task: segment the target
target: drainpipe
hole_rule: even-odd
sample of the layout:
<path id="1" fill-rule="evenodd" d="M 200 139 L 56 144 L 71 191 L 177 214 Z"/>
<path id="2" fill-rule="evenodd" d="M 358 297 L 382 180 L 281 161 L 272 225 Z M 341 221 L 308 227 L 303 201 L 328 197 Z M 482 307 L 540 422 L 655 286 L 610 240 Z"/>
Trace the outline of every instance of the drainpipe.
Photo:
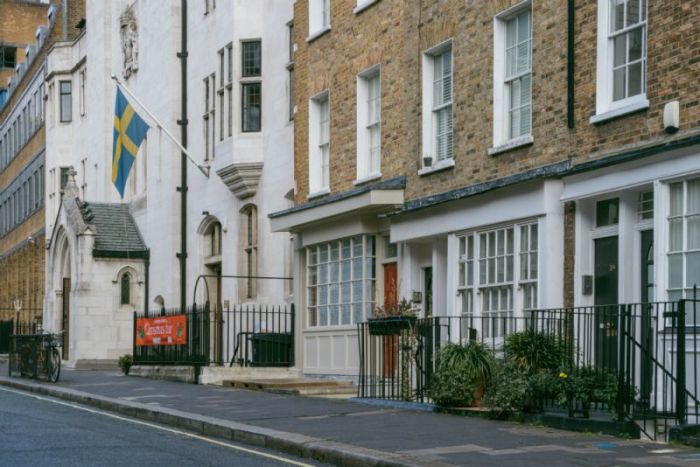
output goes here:
<path id="1" fill-rule="evenodd" d="M 568 128 L 573 129 L 575 124 L 574 119 L 574 93 L 575 63 L 574 59 L 575 45 L 574 41 L 575 23 L 575 0 L 568 0 L 568 24 L 567 47 L 567 120 Z"/>
<path id="2" fill-rule="evenodd" d="M 145 281 L 144 313 L 146 317 L 148 317 L 149 311 L 149 281 L 150 259 L 150 248 L 147 252 L 146 260 L 144 260 L 145 274 Z"/>
<path id="3" fill-rule="evenodd" d="M 180 307 L 183 312 L 186 308 L 186 276 L 187 246 L 187 193 L 188 189 L 187 180 L 187 157 L 185 153 L 181 151 L 181 185 L 176 189 L 180 192 L 181 204 L 181 215 L 180 224 L 181 242 L 180 251 L 177 255 L 179 260 L 180 272 Z M 187 127 L 188 123 L 187 98 L 187 59 L 188 55 L 187 46 L 187 0 L 181 0 L 181 50 L 176 55 L 180 59 L 181 77 L 181 118 L 177 122 L 181 129 L 181 143 L 184 148 L 187 148 Z"/>

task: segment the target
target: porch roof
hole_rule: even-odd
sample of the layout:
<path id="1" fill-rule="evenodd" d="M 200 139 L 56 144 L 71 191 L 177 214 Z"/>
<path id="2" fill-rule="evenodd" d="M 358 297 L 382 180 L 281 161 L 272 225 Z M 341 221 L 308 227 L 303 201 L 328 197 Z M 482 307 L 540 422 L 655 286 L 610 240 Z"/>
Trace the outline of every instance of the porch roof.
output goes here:
<path id="1" fill-rule="evenodd" d="M 93 250 L 93 258 L 125 258 L 144 259 L 149 257 L 149 251 L 130 212 L 127 204 L 113 203 L 80 202 L 79 206 L 81 215 L 86 224 L 94 228 L 95 236 L 95 242 Z"/>
<path id="2" fill-rule="evenodd" d="M 358 187 L 344 192 L 328 195 L 296 206 L 285 210 L 272 213 L 267 216 L 271 219 L 272 230 L 277 232 L 284 231 L 292 231 L 316 222 L 325 221 L 338 216 L 353 214 L 363 214 L 384 212 L 402 206 L 404 199 L 403 190 L 406 184 L 406 177 L 401 176 Z"/>

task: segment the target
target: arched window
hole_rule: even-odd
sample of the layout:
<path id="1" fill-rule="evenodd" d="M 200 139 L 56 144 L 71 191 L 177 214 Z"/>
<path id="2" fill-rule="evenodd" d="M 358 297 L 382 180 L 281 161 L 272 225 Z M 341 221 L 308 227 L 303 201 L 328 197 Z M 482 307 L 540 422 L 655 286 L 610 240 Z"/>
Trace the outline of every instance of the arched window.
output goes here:
<path id="1" fill-rule="evenodd" d="M 120 303 L 123 305 L 127 305 L 131 304 L 131 276 L 128 272 L 123 274 L 120 280 Z"/>
<path id="2" fill-rule="evenodd" d="M 240 235 L 242 254 L 242 275 L 248 276 L 245 282 L 242 293 L 242 298 L 249 299 L 254 298 L 256 291 L 256 281 L 252 276 L 257 276 L 257 248 L 258 244 L 257 235 L 257 208 L 252 204 L 244 207 L 241 211 L 241 220 L 240 224 L 241 228 L 241 235 Z"/>
<path id="3" fill-rule="evenodd" d="M 221 225 L 218 221 L 212 223 L 206 231 L 205 235 L 206 241 L 205 250 L 206 248 L 205 256 L 209 257 L 213 256 L 217 256 L 221 255 L 222 248 Z"/>

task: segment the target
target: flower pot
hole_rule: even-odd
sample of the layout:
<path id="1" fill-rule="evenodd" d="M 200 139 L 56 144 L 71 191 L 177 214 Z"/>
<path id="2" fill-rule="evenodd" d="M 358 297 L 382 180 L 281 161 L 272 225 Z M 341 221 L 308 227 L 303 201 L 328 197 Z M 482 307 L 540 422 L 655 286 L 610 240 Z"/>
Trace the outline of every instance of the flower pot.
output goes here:
<path id="1" fill-rule="evenodd" d="M 393 317 L 377 318 L 372 318 L 368 319 L 368 326 L 370 335 L 400 335 L 402 331 L 412 329 L 417 321 L 417 317 L 413 316 L 391 316 Z"/>
<path id="2" fill-rule="evenodd" d="M 431 167 L 432 165 L 432 157 L 426 156 L 427 157 L 423 157 L 423 163 L 424 167 Z"/>

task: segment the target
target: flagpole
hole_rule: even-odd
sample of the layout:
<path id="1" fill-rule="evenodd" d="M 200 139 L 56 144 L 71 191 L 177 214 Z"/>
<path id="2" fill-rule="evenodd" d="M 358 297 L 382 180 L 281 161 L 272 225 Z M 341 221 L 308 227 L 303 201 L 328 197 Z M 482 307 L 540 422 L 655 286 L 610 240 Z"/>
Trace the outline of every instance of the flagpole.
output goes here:
<path id="1" fill-rule="evenodd" d="M 196 162 L 188 151 L 164 126 L 148 109 L 118 78 L 114 73 L 110 76 L 117 84 L 122 89 L 129 95 L 150 118 L 155 122 L 157 127 L 163 131 L 178 147 L 197 168 L 208 178 L 209 178 L 210 167 L 201 165 Z"/>

